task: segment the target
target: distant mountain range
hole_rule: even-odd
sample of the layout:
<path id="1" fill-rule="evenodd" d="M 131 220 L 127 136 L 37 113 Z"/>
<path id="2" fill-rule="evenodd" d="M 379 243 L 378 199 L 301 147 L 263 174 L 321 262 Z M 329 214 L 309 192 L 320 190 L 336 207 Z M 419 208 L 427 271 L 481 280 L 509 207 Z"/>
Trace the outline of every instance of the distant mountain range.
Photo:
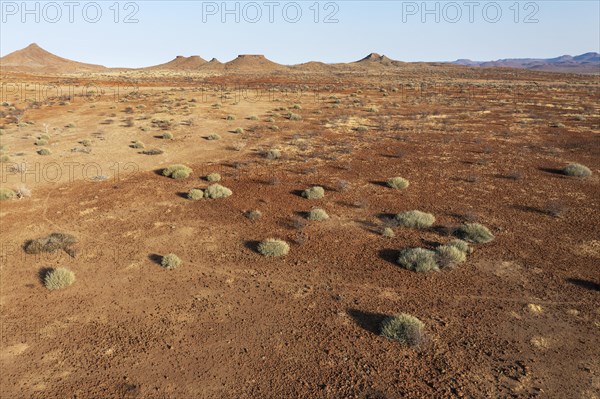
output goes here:
<path id="1" fill-rule="evenodd" d="M 349 63 L 328 64 L 314 61 L 290 66 L 279 64 L 269 60 L 263 55 L 240 55 L 232 61 L 222 63 L 214 58 L 209 62 L 199 56 L 179 56 L 168 62 L 158 65 L 142 68 L 108 68 L 103 66 L 78 62 L 57 56 L 45 50 L 34 43 L 25 48 L 8 54 L 0 59 L 0 69 L 21 72 L 46 73 L 69 73 L 135 70 L 144 71 L 181 71 L 185 72 L 194 71 L 215 73 L 258 72 L 282 73 L 286 71 L 335 71 L 358 68 L 356 70 L 384 70 L 394 68 L 403 68 L 407 63 L 391 59 L 386 56 L 373 53 L 357 61 Z M 593 74 L 600 74 L 600 54 L 591 52 L 573 57 L 568 55 L 549 59 L 507 59 L 483 62 L 467 60 L 458 60 L 447 64 L 452 64 L 470 67 L 497 67 L 524 68 L 529 70 L 559 72 Z"/>
<path id="2" fill-rule="evenodd" d="M 528 58 L 520 59 L 504 59 L 493 61 L 474 61 L 466 59 L 455 60 L 452 64 L 462 65 L 472 67 L 502 67 L 517 68 L 541 71 L 576 73 L 600 73 L 600 54 L 596 52 L 590 52 L 576 56 L 564 55 L 559 57 L 546 59 L 532 59 Z"/>

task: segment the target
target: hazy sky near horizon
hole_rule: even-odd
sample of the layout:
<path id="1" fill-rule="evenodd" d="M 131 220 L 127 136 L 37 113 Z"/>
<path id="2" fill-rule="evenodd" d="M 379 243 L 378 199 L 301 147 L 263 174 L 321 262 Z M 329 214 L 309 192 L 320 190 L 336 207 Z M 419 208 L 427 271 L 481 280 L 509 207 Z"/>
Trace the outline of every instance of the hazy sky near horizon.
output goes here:
<path id="1" fill-rule="evenodd" d="M 246 1 L 105 1 L 26 1 L 9 1 L 1 0 L 0 52 L 2 56 L 35 42 L 48 51 L 66 58 L 113 67 L 142 67 L 166 62 L 178 55 L 198 55 L 209 60 L 214 57 L 225 62 L 241 54 L 263 54 L 275 62 L 293 64 L 314 60 L 326 62 L 350 62 L 375 52 L 403 61 L 448 61 L 464 58 L 476 60 L 493 60 L 503 58 L 548 58 L 566 54 L 575 55 L 591 51 L 600 52 L 600 2 L 596 0 L 582 1 L 426 1 Z"/>

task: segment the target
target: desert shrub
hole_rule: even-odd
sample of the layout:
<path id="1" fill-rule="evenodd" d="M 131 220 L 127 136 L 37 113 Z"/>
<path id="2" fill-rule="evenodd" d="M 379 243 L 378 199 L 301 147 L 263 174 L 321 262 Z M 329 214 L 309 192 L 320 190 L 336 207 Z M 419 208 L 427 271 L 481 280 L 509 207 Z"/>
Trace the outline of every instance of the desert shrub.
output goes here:
<path id="1" fill-rule="evenodd" d="M 446 245 L 455 247 L 466 254 L 469 254 L 473 252 L 473 250 L 468 244 L 468 243 L 462 240 L 458 239 L 454 239 L 454 240 L 449 241 Z"/>
<path id="2" fill-rule="evenodd" d="M 91 140 L 87 139 L 82 139 L 84 140 L 79 141 L 79 144 L 83 145 L 84 147 L 88 147 L 92 145 L 92 144 Z"/>
<path id="3" fill-rule="evenodd" d="M 298 110 L 302 109 L 301 105 L 298 104 L 294 104 L 292 108 Z"/>
<path id="4" fill-rule="evenodd" d="M 562 170 L 563 173 L 568 176 L 583 177 L 587 177 L 592 175 L 592 171 L 587 167 L 583 165 L 577 163 L 573 163 L 568 165 L 564 168 Z"/>
<path id="5" fill-rule="evenodd" d="M 302 119 L 301 115 L 296 114 L 292 113 L 289 113 L 287 117 L 289 120 L 296 121 L 302 120 Z"/>
<path id="6" fill-rule="evenodd" d="M 171 253 L 162 257 L 161 262 L 161 266 L 166 269 L 170 270 L 178 268 L 182 263 L 181 259 L 176 255 L 172 253 Z"/>
<path id="7" fill-rule="evenodd" d="M 312 209 L 308 214 L 306 218 L 312 221 L 321 221 L 329 219 L 329 216 L 325 210 L 320 208 L 314 208 L 316 209 Z"/>
<path id="8" fill-rule="evenodd" d="M 150 149 L 142 151 L 141 153 L 145 155 L 159 155 L 163 153 L 164 152 L 163 150 L 154 148 L 155 149 Z"/>
<path id="9" fill-rule="evenodd" d="M 192 169 L 185 165 L 180 164 L 176 164 L 168 167 L 163 170 L 162 174 L 165 176 L 170 177 L 177 180 L 187 178 L 192 173 Z"/>
<path id="10" fill-rule="evenodd" d="M 355 130 L 358 132 L 363 133 L 368 131 L 369 130 L 367 126 L 360 125 L 362 126 L 358 126 Z"/>
<path id="11" fill-rule="evenodd" d="M 277 149 L 270 149 L 264 153 L 264 156 L 268 159 L 277 159 L 281 158 L 281 151 Z"/>
<path id="12" fill-rule="evenodd" d="M 381 232 L 382 236 L 386 237 L 391 238 L 395 237 L 395 234 L 392 228 L 388 227 L 384 227 Z"/>
<path id="13" fill-rule="evenodd" d="M 16 195 L 16 194 L 12 189 L 6 188 L 0 188 L 0 201 L 2 201 L 14 198 Z"/>
<path id="14" fill-rule="evenodd" d="M 210 182 L 219 182 L 221 179 L 221 175 L 218 173 L 212 173 L 206 176 L 206 180 Z"/>
<path id="15" fill-rule="evenodd" d="M 378 108 L 373 106 L 373 107 L 368 108 L 367 111 L 370 112 L 376 113 L 380 111 L 379 110 Z"/>
<path id="16" fill-rule="evenodd" d="M 439 269 L 436 260 L 436 252 L 422 248 L 408 248 L 401 251 L 397 261 L 401 266 L 409 270 L 420 272 L 438 271 Z"/>
<path id="17" fill-rule="evenodd" d="M 226 120 L 230 120 L 229 121 L 237 119 L 236 118 L 236 116 L 231 114 L 230 114 L 226 116 Z"/>
<path id="18" fill-rule="evenodd" d="M 47 289 L 52 290 L 56 290 L 65 288 L 73 284 L 75 280 L 75 274 L 71 270 L 64 268 L 58 268 L 49 271 L 45 274 L 44 279 L 44 284 Z"/>
<path id="19" fill-rule="evenodd" d="M 205 138 L 208 140 L 220 140 L 221 138 L 221 136 L 215 133 L 213 133 L 209 135 Z"/>
<path id="20" fill-rule="evenodd" d="M 228 197 L 232 195 L 232 191 L 228 188 L 218 184 L 214 184 L 210 186 L 205 190 L 205 196 L 206 198 L 215 199 L 224 198 Z"/>
<path id="21" fill-rule="evenodd" d="M 426 228 L 431 226 L 435 221 L 435 217 L 431 214 L 423 212 L 416 210 L 401 213 L 396 215 L 395 218 L 399 226 L 414 228 Z"/>
<path id="22" fill-rule="evenodd" d="M 134 141 L 131 145 L 132 148 L 141 149 L 145 148 L 145 146 L 143 142 L 139 141 Z"/>
<path id="23" fill-rule="evenodd" d="M 261 218 L 262 216 L 262 212 L 258 210 L 251 210 L 253 211 L 249 211 L 245 212 L 244 216 L 251 220 L 256 220 Z"/>
<path id="24" fill-rule="evenodd" d="M 271 130 L 275 131 L 279 131 L 280 128 L 276 125 L 273 125 L 269 127 Z"/>
<path id="25" fill-rule="evenodd" d="M 237 128 L 233 131 L 237 134 L 242 134 L 244 133 L 244 129 L 240 127 Z"/>
<path id="26" fill-rule="evenodd" d="M 42 148 L 37 151 L 37 153 L 40 155 L 50 155 L 51 153 L 50 149 Z"/>
<path id="27" fill-rule="evenodd" d="M 16 191 L 16 194 L 17 198 L 27 198 L 31 197 L 32 193 L 30 189 L 26 186 L 24 185 L 20 185 Z"/>
<path id="28" fill-rule="evenodd" d="M 266 119 L 266 122 L 271 123 L 273 123 L 275 121 L 273 117 L 270 117 Z"/>
<path id="29" fill-rule="evenodd" d="M 439 263 L 441 267 L 450 267 L 456 264 L 466 262 L 466 253 L 461 250 L 455 246 L 449 245 L 443 245 L 436 248 L 436 252 Z"/>
<path id="30" fill-rule="evenodd" d="M 249 120 L 258 120 L 258 117 L 256 115 L 252 115 L 247 118 Z"/>
<path id="31" fill-rule="evenodd" d="M 168 140 L 170 140 L 174 138 L 173 134 L 169 132 L 165 132 L 164 134 L 163 132 L 162 138 Z"/>
<path id="32" fill-rule="evenodd" d="M 462 226 L 458 229 L 458 233 L 460 237 L 464 240 L 468 242 L 477 243 L 486 243 L 490 242 L 495 238 L 488 228 L 480 224 L 476 223 L 467 223 Z"/>
<path id="33" fill-rule="evenodd" d="M 406 179 L 401 177 L 393 177 L 387 181 L 387 185 L 392 188 L 397 189 L 404 189 L 408 187 L 410 182 Z"/>
<path id="34" fill-rule="evenodd" d="M 318 186 L 314 186 L 305 190 L 302 192 L 302 196 L 308 199 L 320 199 L 324 197 L 325 193 L 325 191 L 323 187 Z"/>
<path id="35" fill-rule="evenodd" d="M 288 243 L 282 240 L 270 238 L 259 243 L 258 248 L 258 252 L 265 256 L 270 257 L 275 257 L 284 256 L 288 254 L 290 248 Z"/>
<path id="36" fill-rule="evenodd" d="M 28 241 L 24 247 L 25 252 L 29 254 L 50 253 L 60 249 L 66 250 L 78 241 L 73 235 L 66 233 L 58 233 L 51 233 L 49 236 Z"/>
<path id="37" fill-rule="evenodd" d="M 199 200 L 203 198 L 204 196 L 204 191 L 200 189 L 191 189 L 188 193 L 187 195 L 188 199 L 195 200 Z"/>
<path id="38" fill-rule="evenodd" d="M 34 144 L 37 146 L 43 146 L 48 144 L 48 140 L 43 139 L 40 139 L 36 140 Z"/>
<path id="39" fill-rule="evenodd" d="M 417 346 L 423 341 L 424 335 L 424 323 L 417 318 L 411 315 L 402 313 L 397 315 L 388 317 L 384 319 L 381 325 L 381 335 L 391 340 L 394 340 L 406 345 L 413 346 Z"/>

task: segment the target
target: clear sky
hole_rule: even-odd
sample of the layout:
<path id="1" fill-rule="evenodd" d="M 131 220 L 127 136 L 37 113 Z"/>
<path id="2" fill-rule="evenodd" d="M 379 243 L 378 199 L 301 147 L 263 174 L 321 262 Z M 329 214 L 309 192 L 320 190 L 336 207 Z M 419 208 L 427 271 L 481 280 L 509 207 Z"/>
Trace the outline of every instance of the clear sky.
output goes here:
<path id="1" fill-rule="evenodd" d="M 326 62 L 350 62 L 375 52 L 403 61 L 449 61 L 461 58 L 488 60 L 503 58 L 548 58 L 566 54 L 575 55 L 591 51 L 600 52 L 600 2 L 596 0 L 584 1 L 440 1 L 407 1 L 254 1 L 132 1 L 128 2 L 102 1 L 84 1 L 58 0 L 54 2 L 38 1 L 9 1 L 1 0 L 0 54 L 4 55 L 35 42 L 50 52 L 66 58 L 109 66 L 138 67 L 166 62 L 178 55 L 199 55 L 206 59 L 216 58 L 226 62 L 241 54 L 264 54 L 273 61 L 285 64 L 292 64 L 315 60 Z"/>

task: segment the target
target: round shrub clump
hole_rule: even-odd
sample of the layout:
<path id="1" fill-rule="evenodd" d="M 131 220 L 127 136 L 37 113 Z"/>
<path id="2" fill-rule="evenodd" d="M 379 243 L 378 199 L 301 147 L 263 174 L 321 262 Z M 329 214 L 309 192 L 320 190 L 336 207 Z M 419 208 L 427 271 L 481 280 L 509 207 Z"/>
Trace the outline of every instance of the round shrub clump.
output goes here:
<path id="1" fill-rule="evenodd" d="M 45 148 L 42 148 L 37 151 L 37 153 L 40 155 L 44 155 L 42 156 L 49 155 L 51 154 L 51 151 Z"/>
<path id="2" fill-rule="evenodd" d="M 391 238 L 395 237 L 395 234 L 392 228 L 388 227 L 385 227 L 381 232 L 382 236 L 389 238 Z"/>
<path id="3" fill-rule="evenodd" d="M 206 198 L 215 199 L 224 198 L 228 197 L 232 195 L 232 191 L 228 188 L 218 184 L 214 184 L 210 186 L 205 190 L 204 194 Z"/>
<path id="4" fill-rule="evenodd" d="M 165 176 L 170 177 L 177 180 L 187 178 L 192 173 L 192 169 L 185 165 L 179 164 L 175 164 L 177 165 L 172 165 L 164 169 L 162 173 Z"/>
<path id="5" fill-rule="evenodd" d="M 258 248 L 258 252 L 263 255 L 269 257 L 275 257 L 284 256 L 288 254 L 290 248 L 288 243 L 282 240 L 270 238 L 263 241 L 259 243 Z"/>
<path id="6" fill-rule="evenodd" d="M 461 238 L 466 241 L 474 243 L 486 243 L 490 242 L 495 238 L 488 228 L 480 224 L 476 223 L 471 223 L 463 225 L 459 228 L 458 233 Z"/>
<path id="7" fill-rule="evenodd" d="M 384 319 L 381 325 L 381 335 L 391 340 L 394 340 L 406 345 L 413 346 L 417 346 L 423 341 L 424 335 L 424 323 L 417 318 L 411 315 L 402 313 L 394 316 L 388 317 Z"/>
<path id="8" fill-rule="evenodd" d="M 465 254 L 469 254 L 473 252 L 473 250 L 468 244 L 468 243 L 462 240 L 458 239 L 455 239 L 450 241 L 445 245 L 452 246 L 465 253 Z"/>
<path id="9" fill-rule="evenodd" d="M 0 201 L 2 201 L 15 198 L 16 197 L 16 193 L 12 189 L 6 188 L 0 188 Z"/>
<path id="10" fill-rule="evenodd" d="M 416 210 L 412 210 L 398 214 L 394 217 L 400 226 L 414 228 L 426 228 L 432 226 L 435 221 L 434 215 Z"/>
<path id="11" fill-rule="evenodd" d="M 161 262 L 161 266 L 166 269 L 171 270 L 179 267 L 182 263 L 181 259 L 176 255 L 172 253 L 171 253 L 162 257 Z"/>
<path id="12" fill-rule="evenodd" d="M 208 141 L 209 140 L 220 140 L 221 138 L 221 136 L 215 133 L 213 133 L 211 134 L 206 137 Z"/>
<path id="13" fill-rule="evenodd" d="M 206 176 L 206 180 L 210 182 L 219 182 L 221 179 L 221 175 L 217 173 L 212 173 Z"/>
<path id="14" fill-rule="evenodd" d="M 413 271 L 420 272 L 438 271 L 439 269 L 436 259 L 436 252 L 422 248 L 409 248 L 401 251 L 397 263 L 406 269 Z"/>
<path id="15" fill-rule="evenodd" d="M 67 250 L 73 245 L 77 243 L 77 238 L 70 233 L 55 232 L 45 237 L 32 240 L 29 240 L 24 247 L 25 252 L 29 254 L 51 253 L 60 249 Z"/>
<path id="16" fill-rule="evenodd" d="M 256 220 L 261 218 L 262 216 L 262 212 L 259 210 L 252 210 L 244 213 L 244 214 L 248 219 L 252 220 Z"/>
<path id="17" fill-rule="evenodd" d="M 443 245 L 437 248 L 436 247 L 436 252 L 440 266 L 443 267 L 451 267 L 456 264 L 466 262 L 466 253 L 462 251 L 456 247 L 451 245 Z"/>
<path id="18" fill-rule="evenodd" d="M 204 198 L 204 191 L 200 189 L 191 189 L 188 193 L 187 195 L 188 199 L 195 200 L 199 200 L 203 198 Z"/>
<path id="19" fill-rule="evenodd" d="M 397 189 L 404 189 L 408 187 L 410 182 L 406 179 L 401 177 L 393 177 L 387 181 L 387 185 L 392 188 Z"/>
<path id="20" fill-rule="evenodd" d="M 64 268 L 59 268 L 48 271 L 44 277 L 44 284 L 47 289 L 52 290 L 56 290 L 65 288 L 73 284 L 75 280 L 75 274 L 71 270 Z"/>
<path id="21" fill-rule="evenodd" d="M 135 141 L 131 144 L 131 148 L 140 149 L 146 148 L 143 142 L 139 141 Z"/>
<path id="22" fill-rule="evenodd" d="M 271 149 L 267 151 L 266 151 L 264 155 L 267 159 L 277 159 L 281 158 L 281 151 L 277 149 Z"/>
<path id="23" fill-rule="evenodd" d="M 318 186 L 314 186 L 305 190 L 302 192 L 302 196 L 308 199 L 320 199 L 324 197 L 325 193 L 325 191 L 323 187 Z"/>
<path id="24" fill-rule="evenodd" d="M 162 136 L 163 139 L 170 140 L 174 138 L 173 134 L 169 132 L 165 132 Z"/>
<path id="25" fill-rule="evenodd" d="M 587 167 L 583 165 L 577 163 L 573 163 L 568 165 L 567 165 L 562 171 L 565 175 L 577 177 L 588 177 L 592 175 L 592 171 Z"/>
<path id="26" fill-rule="evenodd" d="M 321 221 L 329 219 L 329 216 L 326 211 L 320 208 L 316 208 L 311 210 L 308 214 L 307 218 L 310 220 L 315 221 Z"/>

